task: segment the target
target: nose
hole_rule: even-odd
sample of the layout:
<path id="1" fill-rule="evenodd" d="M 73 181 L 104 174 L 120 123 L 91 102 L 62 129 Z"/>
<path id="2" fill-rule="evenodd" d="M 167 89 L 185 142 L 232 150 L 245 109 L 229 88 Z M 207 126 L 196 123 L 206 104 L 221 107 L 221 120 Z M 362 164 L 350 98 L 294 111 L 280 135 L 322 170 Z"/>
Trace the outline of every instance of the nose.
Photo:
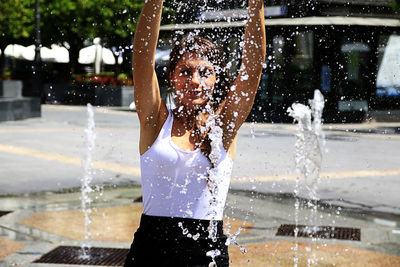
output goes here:
<path id="1" fill-rule="evenodd" d="M 191 76 L 191 83 L 194 84 L 200 85 L 201 83 L 200 79 L 200 75 L 199 75 L 198 71 L 193 71 L 192 75 Z"/>

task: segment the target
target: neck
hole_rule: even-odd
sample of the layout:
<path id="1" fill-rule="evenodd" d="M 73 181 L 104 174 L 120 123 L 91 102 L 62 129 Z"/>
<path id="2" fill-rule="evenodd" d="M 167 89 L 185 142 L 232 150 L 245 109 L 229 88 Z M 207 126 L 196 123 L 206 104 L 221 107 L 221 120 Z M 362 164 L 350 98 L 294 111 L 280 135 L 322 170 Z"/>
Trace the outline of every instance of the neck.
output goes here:
<path id="1" fill-rule="evenodd" d="M 184 128 L 186 132 L 192 130 L 198 130 L 201 125 L 205 126 L 205 122 L 209 114 L 207 113 L 202 112 L 202 109 L 197 109 L 195 110 L 191 109 L 187 109 L 183 106 L 179 106 L 173 111 L 174 115 L 174 116 L 180 123 Z"/>

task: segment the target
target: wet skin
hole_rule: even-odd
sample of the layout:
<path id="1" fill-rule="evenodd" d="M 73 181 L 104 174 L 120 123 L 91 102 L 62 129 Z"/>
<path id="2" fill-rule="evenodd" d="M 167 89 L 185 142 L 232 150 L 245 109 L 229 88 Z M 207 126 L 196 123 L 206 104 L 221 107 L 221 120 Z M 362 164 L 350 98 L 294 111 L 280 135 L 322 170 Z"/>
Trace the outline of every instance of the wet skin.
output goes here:
<path id="1" fill-rule="evenodd" d="M 216 81 L 216 75 L 213 65 L 208 61 L 191 52 L 186 52 L 178 62 L 174 70 L 170 75 L 171 85 L 175 88 L 177 108 L 174 112 L 175 119 L 173 125 L 172 134 L 171 138 L 174 144 L 178 146 L 180 149 L 193 151 L 201 145 L 202 137 L 197 134 L 194 130 L 196 115 L 200 109 L 204 108 L 211 97 Z"/>
<path id="2" fill-rule="evenodd" d="M 184 109 L 188 111 L 194 111 L 205 106 L 211 95 L 216 82 L 216 74 L 213 65 L 208 61 L 202 58 L 198 57 L 195 53 L 187 52 L 183 56 L 178 62 L 173 72 L 170 77 L 171 83 L 175 89 L 175 92 L 177 96 L 177 102 L 178 106 L 183 106 Z"/>

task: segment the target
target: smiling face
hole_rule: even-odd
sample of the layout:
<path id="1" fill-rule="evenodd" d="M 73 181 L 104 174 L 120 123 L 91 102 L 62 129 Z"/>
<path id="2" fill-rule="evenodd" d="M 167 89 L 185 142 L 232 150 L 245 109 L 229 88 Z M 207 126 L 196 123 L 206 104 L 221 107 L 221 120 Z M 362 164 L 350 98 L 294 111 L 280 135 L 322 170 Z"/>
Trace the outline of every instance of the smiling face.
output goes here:
<path id="1" fill-rule="evenodd" d="M 190 52 L 186 52 L 179 60 L 170 76 L 171 85 L 175 86 L 175 92 L 177 96 L 177 104 L 183 106 L 187 109 L 194 110 L 204 107 L 212 95 L 216 81 L 216 76 L 214 66 L 208 61 L 199 57 L 194 53 Z"/>

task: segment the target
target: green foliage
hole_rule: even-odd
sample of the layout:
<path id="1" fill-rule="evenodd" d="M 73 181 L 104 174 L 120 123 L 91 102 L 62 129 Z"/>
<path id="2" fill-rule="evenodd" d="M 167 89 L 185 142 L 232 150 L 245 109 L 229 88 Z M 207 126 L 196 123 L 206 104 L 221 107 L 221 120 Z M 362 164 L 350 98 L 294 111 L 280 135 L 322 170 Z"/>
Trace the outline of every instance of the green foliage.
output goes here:
<path id="1" fill-rule="evenodd" d="M 7 77 L 6 70 L 5 59 L 5 55 L 4 51 L 8 44 L 15 43 L 25 43 L 30 36 L 34 28 L 34 8 L 32 8 L 32 0 L 0 0 L 0 48 L 2 51 L 0 58 L 0 79 Z"/>
<path id="2" fill-rule="evenodd" d="M 40 0 L 41 32 L 41 41 L 44 46 L 49 46 L 52 44 L 57 44 L 66 46 L 70 53 L 70 62 L 73 73 L 78 65 L 77 62 L 80 49 L 84 47 L 84 40 L 92 40 L 96 37 L 101 37 L 102 44 L 110 48 L 114 47 L 119 50 L 131 45 L 137 21 L 145 0 Z M 3 46 L 12 42 L 16 43 L 22 38 L 29 38 L 33 44 L 35 23 L 34 17 L 35 9 L 35 0 L 0 0 L 0 43 Z M 173 5 L 175 1 L 169 0 L 164 2 L 163 24 L 172 23 L 175 10 Z"/>
<path id="3" fill-rule="evenodd" d="M 123 49 L 123 48 L 132 44 L 132 40 L 136 27 L 137 22 L 142 8 L 144 4 L 144 0 L 95 0 L 97 3 L 97 8 L 95 18 L 95 35 L 101 38 L 102 44 L 109 48 L 114 47 L 118 50 Z M 172 19 L 175 11 L 172 5 L 173 1 L 165 1 L 163 13 L 163 23 L 172 23 Z"/>
<path id="4" fill-rule="evenodd" d="M 130 43 L 135 30 L 137 20 L 144 4 L 144 0 L 40 0 L 41 22 L 41 36 L 43 45 L 49 45 L 55 43 L 62 44 L 66 42 L 70 45 L 79 45 L 85 40 L 90 40 L 96 37 L 100 37 L 104 43 L 110 46 L 125 45 Z M 0 3 L 0 33 L 3 40 L 18 39 L 31 37 L 32 41 L 34 34 L 34 24 L 35 0 L 1 0 Z M 165 1 L 163 17 L 163 23 L 172 23 L 174 14 L 174 1 Z"/>
<path id="5" fill-rule="evenodd" d="M 0 39 L 3 46 L 9 44 L 10 42 L 30 37 L 31 33 L 33 32 L 34 26 L 34 7 L 31 0 L 26 1 L 22 0 L 0 0 Z"/>
<path id="6" fill-rule="evenodd" d="M 132 39 L 136 26 L 136 22 L 144 3 L 144 0 L 91 0 L 96 2 L 96 5 L 93 16 L 94 22 L 94 31 L 96 36 L 101 38 L 103 44 L 109 47 L 121 47 L 129 45 L 132 41 Z"/>
<path id="7" fill-rule="evenodd" d="M 179 5 L 185 2 L 187 2 L 187 0 L 182 0 L 178 2 L 179 1 L 173 0 L 166 0 L 164 1 L 162 19 L 161 24 L 172 24 L 176 21 L 175 17 L 176 19 L 177 10 Z"/>
<path id="8" fill-rule="evenodd" d="M 81 46 L 83 40 L 94 36 L 94 29 L 93 24 L 94 22 L 92 9 L 96 8 L 95 1 L 87 0 L 40 0 L 41 4 L 41 26 L 42 40 L 45 45 L 48 45 L 54 43 L 62 44 L 66 41 L 70 46 L 75 45 Z"/>
<path id="9" fill-rule="evenodd" d="M 389 3 L 389 5 L 392 9 L 396 11 L 400 11 L 400 0 L 394 0 L 396 1 L 391 1 L 393 2 Z"/>

